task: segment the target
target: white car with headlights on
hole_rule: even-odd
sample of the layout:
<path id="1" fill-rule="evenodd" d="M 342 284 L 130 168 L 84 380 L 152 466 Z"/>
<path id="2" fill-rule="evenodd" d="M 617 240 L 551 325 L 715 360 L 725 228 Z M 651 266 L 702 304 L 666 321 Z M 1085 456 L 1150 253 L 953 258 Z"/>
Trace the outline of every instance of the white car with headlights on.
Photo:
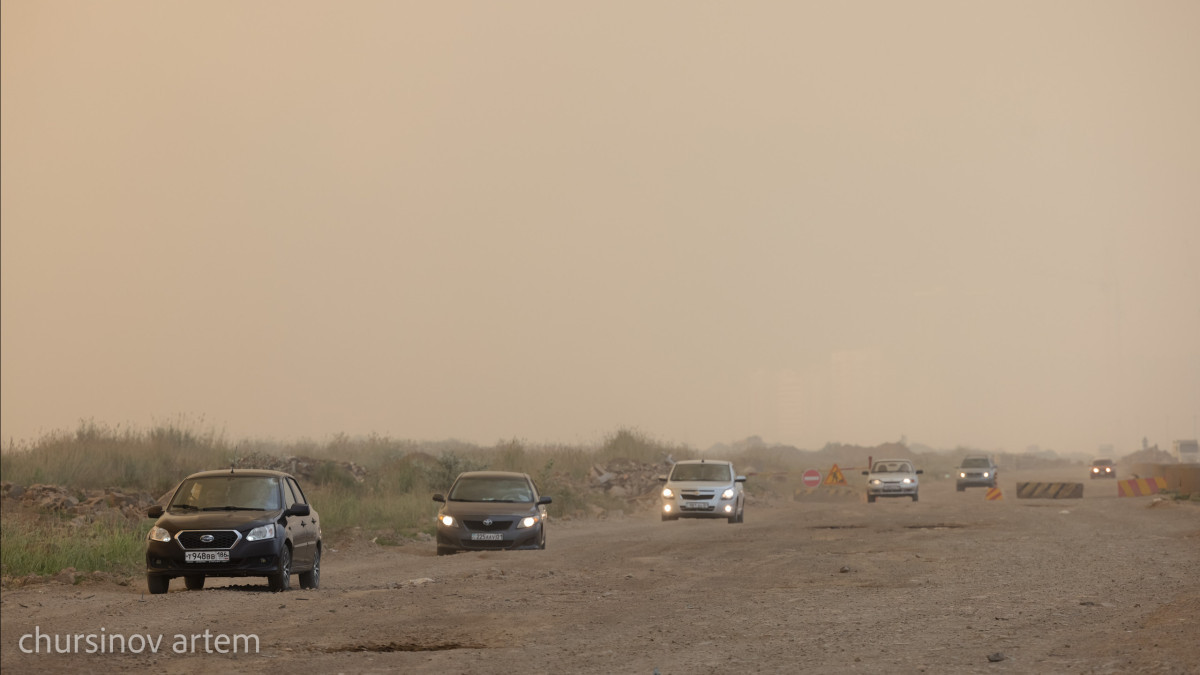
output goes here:
<path id="1" fill-rule="evenodd" d="M 877 497 L 911 497 L 912 501 L 918 501 L 919 485 L 918 474 L 922 474 L 923 470 L 915 470 L 912 461 L 905 459 L 886 459 L 875 461 L 869 471 L 862 471 L 863 475 L 868 476 L 866 493 L 868 502 L 873 503 Z"/>
<path id="2" fill-rule="evenodd" d="M 665 484 L 662 490 L 661 517 L 662 521 L 672 521 L 681 518 L 724 518 L 731 524 L 744 522 L 745 496 L 743 486 L 746 476 L 737 475 L 731 462 L 701 459 L 680 461 L 674 464 L 669 475 L 658 477 Z"/>

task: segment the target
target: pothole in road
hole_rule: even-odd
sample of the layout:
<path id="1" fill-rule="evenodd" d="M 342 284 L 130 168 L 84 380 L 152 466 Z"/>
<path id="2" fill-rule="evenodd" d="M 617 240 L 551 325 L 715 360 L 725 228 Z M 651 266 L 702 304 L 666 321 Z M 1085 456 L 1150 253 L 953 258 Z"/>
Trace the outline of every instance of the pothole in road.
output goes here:
<path id="1" fill-rule="evenodd" d="M 486 649 L 485 645 L 459 643 L 455 642 L 425 644 L 415 643 L 391 642 L 376 644 L 355 644 L 326 648 L 326 652 L 334 653 L 343 652 L 373 652 L 377 653 L 398 652 L 446 651 L 460 649 Z"/>

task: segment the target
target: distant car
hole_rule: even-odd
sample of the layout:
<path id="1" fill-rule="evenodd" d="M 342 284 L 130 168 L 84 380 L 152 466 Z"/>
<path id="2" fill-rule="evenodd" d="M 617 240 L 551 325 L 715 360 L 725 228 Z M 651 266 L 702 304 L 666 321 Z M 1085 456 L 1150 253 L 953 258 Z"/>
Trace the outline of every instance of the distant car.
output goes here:
<path id="1" fill-rule="evenodd" d="M 546 505 L 552 503 L 552 497 L 541 496 L 533 480 L 525 473 L 494 471 L 475 471 L 459 474 L 446 495 L 434 494 L 432 499 L 443 504 L 437 513 L 436 530 L 437 555 L 446 555 L 461 551 L 544 549 L 546 545 Z"/>
<path id="2" fill-rule="evenodd" d="M 671 521 L 681 518 L 724 518 L 731 524 L 744 522 L 745 497 L 743 484 L 746 480 L 745 476 L 737 475 L 730 461 L 700 459 L 675 462 L 669 475 L 659 476 L 659 480 L 665 484 L 661 493 L 661 520 Z"/>
<path id="3" fill-rule="evenodd" d="M 866 493 L 868 502 L 873 503 L 879 497 L 910 497 L 914 503 L 918 501 L 919 491 L 919 483 L 918 474 L 922 474 L 924 470 L 916 470 L 910 460 L 904 459 L 876 460 L 869 471 L 863 471 L 863 475 L 868 476 Z"/>
<path id="4" fill-rule="evenodd" d="M 956 487 L 958 492 L 964 491 L 968 487 L 995 487 L 997 483 L 997 467 L 990 456 L 978 455 L 966 456 L 960 464 L 957 474 Z"/>
<path id="5" fill-rule="evenodd" d="M 147 536 L 146 569 L 148 590 L 152 594 L 167 593 L 171 578 L 183 577 L 188 590 L 202 590 L 206 577 L 265 576 L 271 591 L 285 591 L 290 588 L 291 575 L 298 572 L 301 589 L 319 588 L 322 536 L 317 511 L 311 507 L 294 476 L 276 471 L 231 469 L 196 473 L 185 478 L 174 492 L 165 509 L 160 504 L 150 508 L 146 515 L 157 519 Z"/>
<path id="6" fill-rule="evenodd" d="M 1092 462 L 1090 469 L 1090 476 L 1092 479 L 1101 478 L 1116 478 L 1116 473 L 1115 466 L 1112 460 L 1108 459 L 1097 459 Z"/>

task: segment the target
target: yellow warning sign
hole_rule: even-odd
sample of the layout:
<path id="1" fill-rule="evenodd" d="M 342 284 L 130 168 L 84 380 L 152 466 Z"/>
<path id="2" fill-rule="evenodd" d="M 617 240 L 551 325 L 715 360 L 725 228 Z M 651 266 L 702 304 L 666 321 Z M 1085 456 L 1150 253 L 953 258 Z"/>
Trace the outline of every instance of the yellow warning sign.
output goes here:
<path id="1" fill-rule="evenodd" d="M 847 485 L 847 482 L 837 464 L 835 463 L 824 478 L 823 485 L 828 486 L 832 486 Z"/>

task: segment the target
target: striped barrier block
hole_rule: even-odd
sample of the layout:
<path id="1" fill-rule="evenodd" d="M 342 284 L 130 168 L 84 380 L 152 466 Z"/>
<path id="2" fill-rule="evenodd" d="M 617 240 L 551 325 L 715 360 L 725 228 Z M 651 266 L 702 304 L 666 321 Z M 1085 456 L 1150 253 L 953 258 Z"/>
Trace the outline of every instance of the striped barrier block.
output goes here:
<path id="1" fill-rule="evenodd" d="M 1165 477 L 1156 477 L 1152 478 L 1141 478 L 1118 480 L 1118 497 L 1124 497 L 1147 496 L 1165 490 L 1167 486 L 1167 482 Z"/>
<path id="2" fill-rule="evenodd" d="M 1017 483 L 1017 499 L 1024 499 L 1035 498 L 1042 499 L 1071 499 L 1083 497 L 1083 483 L 1036 482 Z"/>
<path id="3" fill-rule="evenodd" d="M 986 496 L 986 500 L 991 501 L 997 501 L 1003 499 L 1001 491 L 998 487 L 992 487 L 987 490 Z"/>

